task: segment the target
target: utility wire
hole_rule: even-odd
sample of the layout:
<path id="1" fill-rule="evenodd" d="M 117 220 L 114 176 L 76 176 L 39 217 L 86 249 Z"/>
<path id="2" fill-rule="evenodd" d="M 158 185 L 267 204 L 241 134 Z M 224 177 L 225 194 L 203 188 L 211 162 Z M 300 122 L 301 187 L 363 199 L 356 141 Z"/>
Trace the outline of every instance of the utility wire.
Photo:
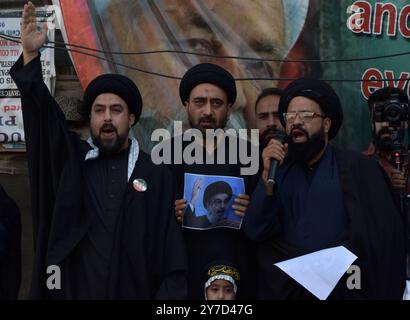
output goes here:
<path id="1" fill-rule="evenodd" d="M 64 47 L 55 46 L 57 45 L 68 46 L 82 49 L 98 53 L 118 55 L 147 55 L 169 53 L 187 54 L 191 55 L 202 56 L 226 59 L 231 59 L 257 61 L 274 62 L 285 62 L 321 63 L 352 62 L 374 60 L 409 55 L 410 51 L 400 53 L 370 57 L 346 59 L 326 59 L 322 60 L 318 59 L 303 59 L 297 60 L 262 58 L 235 56 L 221 56 L 177 50 L 160 50 L 140 52 L 123 52 L 107 51 L 90 48 L 83 46 L 71 44 L 63 42 L 48 41 L 45 43 L 50 43 L 55 45 L 42 45 L 43 48 L 49 48 L 62 51 L 68 51 L 78 53 L 111 63 L 115 65 L 143 73 L 166 78 L 180 80 L 182 77 L 175 76 L 147 70 L 121 63 L 111 59 L 94 54 L 81 50 Z M 380 79 L 322 79 L 323 81 L 332 82 L 363 82 L 386 81 L 407 81 L 409 78 L 399 78 L 391 79 L 384 78 Z M 236 81 L 267 81 L 280 80 L 289 81 L 296 80 L 296 78 L 266 77 L 245 77 L 243 78 L 235 78 Z M 0 32 L 0 38 L 18 43 L 21 43 L 20 37 L 16 37 L 2 34 Z"/>

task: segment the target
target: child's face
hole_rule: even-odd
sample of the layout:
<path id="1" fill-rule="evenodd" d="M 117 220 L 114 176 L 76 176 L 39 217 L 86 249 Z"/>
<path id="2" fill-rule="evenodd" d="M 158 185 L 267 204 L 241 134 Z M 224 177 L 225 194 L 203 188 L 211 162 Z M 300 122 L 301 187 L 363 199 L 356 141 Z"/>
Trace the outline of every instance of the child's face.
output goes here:
<path id="1" fill-rule="evenodd" d="M 236 296 L 233 284 L 226 280 L 216 280 L 211 283 L 211 284 L 206 290 L 207 299 L 210 300 L 235 300 Z"/>

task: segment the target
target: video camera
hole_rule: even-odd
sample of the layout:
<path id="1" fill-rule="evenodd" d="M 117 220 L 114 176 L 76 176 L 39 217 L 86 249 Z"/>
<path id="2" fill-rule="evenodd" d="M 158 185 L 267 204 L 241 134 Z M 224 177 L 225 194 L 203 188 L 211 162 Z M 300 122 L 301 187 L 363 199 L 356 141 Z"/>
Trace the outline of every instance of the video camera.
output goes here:
<path id="1" fill-rule="evenodd" d="M 401 122 L 409 120 L 409 104 L 401 102 L 400 101 L 397 95 L 392 95 L 389 99 L 383 102 L 379 103 L 375 103 L 373 113 L 373 117 L 375 122 L 388 122 L 389 126 L 396 127 L 401 126 Z"/>
<path id="2" fill-rule="evenodd" d="M 389 98 L 381 102 L 376 102 L 373 106 L 373 119 L 374 123 L 379 122 L 384 122 L 388 123 L 388 129 L 390 137 L 388 141 L 384 141 L 385 146 L 389 145 L 388 149 L 390 149 L 392 157 L 391 158 L 392 163 L 397 168 L 401 170 L 404 158 L 407 153 L 407 149 L 403 144 L 405 126 L 404 124 L 410 120 L 410 108 L 409 103 L 400 101 L 398 94 L 391 94 Z"/>
<path id="3" fill-rule="evenodd" d="M 389 133 L 389 139 L 383 139 L 379 144 L 378 149 L 384 147 L 385 151 L 389 149 L 390 155 L 390 162 L 395 168 L 401 171 L 409 169 L 409 146 L 404 146 L 403 141 L 405 137 L 405 131 L 407 128 L 407 137 L 409 140 L 410 134 L 410 104 L 406 98 L 406 102 L 401 102 L 405 99 L 398 93 L 390 93 L 386 100 L 379 102 L 375 102 L 372 106 L 373 136 L 375 145 L 376 143 L 376 123 L 388 123 L 388 128 L 381 129 Z M 405 212 L 407 205 L 407 201 L 410 200 L 410 196 L 405 189 L 400 191 L 400 205 L 401 213 Z M 406 172 L 406 182 L 408 176 Z"/>

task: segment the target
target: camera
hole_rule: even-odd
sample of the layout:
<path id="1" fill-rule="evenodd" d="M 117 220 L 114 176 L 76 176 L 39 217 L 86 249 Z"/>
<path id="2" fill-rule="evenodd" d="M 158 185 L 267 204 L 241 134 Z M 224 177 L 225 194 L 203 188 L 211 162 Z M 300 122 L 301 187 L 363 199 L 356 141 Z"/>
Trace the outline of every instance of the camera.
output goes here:
<path id="1" fill-rule="evenodd" d="M 373 115 L 375 122 L 388 122 L 392 126 L 400 126 L 401 121 L 407 121 L 409 118 L 409 107 L 408 103 L 404 103 L 399 101 L 398 97 L 392 96 L 391 98 L 385 101 L 380 103 L 376 103 L 374 106 Z"/>

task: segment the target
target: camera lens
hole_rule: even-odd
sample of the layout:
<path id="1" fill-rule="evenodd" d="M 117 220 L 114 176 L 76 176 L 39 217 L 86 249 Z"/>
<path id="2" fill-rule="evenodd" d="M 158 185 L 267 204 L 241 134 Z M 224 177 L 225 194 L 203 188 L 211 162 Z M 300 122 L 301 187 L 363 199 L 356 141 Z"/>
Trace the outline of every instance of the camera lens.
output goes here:
<path id="1" fill-rule="evenodd" d="M 387 105 L 384 111 L 386 120 L 389 122 L 396 122 L 401 120 L 401 108 L 399 104 L 393 103 L 388 105 Z"/>

